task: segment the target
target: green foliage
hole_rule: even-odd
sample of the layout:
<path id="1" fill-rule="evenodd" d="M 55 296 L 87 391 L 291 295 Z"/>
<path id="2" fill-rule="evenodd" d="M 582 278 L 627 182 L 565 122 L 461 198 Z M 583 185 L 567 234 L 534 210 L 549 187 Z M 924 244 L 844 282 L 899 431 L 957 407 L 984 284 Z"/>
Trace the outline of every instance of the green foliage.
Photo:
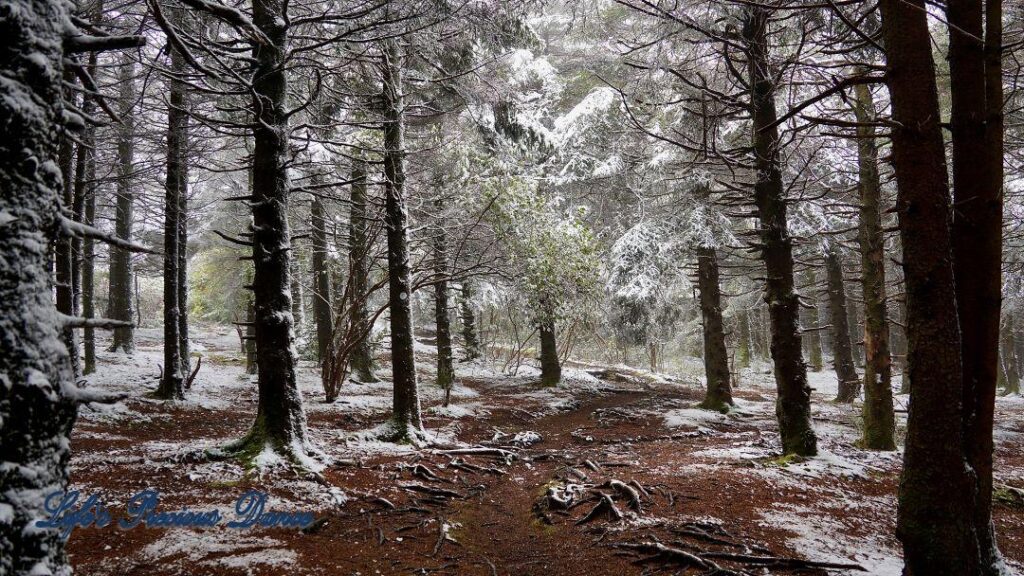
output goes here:
<path id="1" fill-rule="evenodd" d="M 196 254 L 190 264 L 190 314 L 194 317 L 213 322 L 229 323 L 245 316 L 249 292 L 242 287 L 252 279 L 252 262 L 239 260 L 245 253 L 242 248 L 220 245 L 215 245 Z"/>
<path id="2" fill-rule="evenodd" d="M 530 304 L 530 313 L 536 321 L 549 320 L 558 321 L 574 315 L 574 310 L 570 306 L 580 305 L 596 293 L 599 267 L 596 242 L 592 233 L 581 219 L 583 215 L 579 210 L 560 209 L 556 201 L 549 200 L 541 193 L 535 180 L 516 175 L 502 175 L 483 182 L 481 187 L 484 197 L 493 202 L 489 215 L 491 223 L 503 245 L 517 286 L 526 296 Z"/>

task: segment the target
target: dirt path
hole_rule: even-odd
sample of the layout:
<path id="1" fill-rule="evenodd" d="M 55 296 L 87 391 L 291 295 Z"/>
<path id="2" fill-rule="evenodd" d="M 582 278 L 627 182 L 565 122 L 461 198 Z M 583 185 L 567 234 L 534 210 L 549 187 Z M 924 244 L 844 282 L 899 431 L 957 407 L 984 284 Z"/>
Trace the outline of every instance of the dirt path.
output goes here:
<path id="1" fill-rule="evenodd" d="M 196 457 L 195 447 L 215 445 L 243 434 L 255 409 L 252 385 L 240 378 L 234 350 L 206 341 L 210 362 L 204 385 L 220 394 L 181 407 L 136 398 L 128 403 L 131 419 L 85 418 L 73 437 L 73 486 L 103 492 L 116 504 L 144 487 L 160 490 L 167 508 L 215 503 L 223 509 L 248 487 L 264 490 L 288 508 L 317 507 L 319 520 L 311 530 L 253 529 L 249 531 L 160 529 L 83 529 L 72 534 L 69 547 L 77 574 L 225 574 L 453 574 L 510 575 L 686 573 L 682 565 L 637 562 L 647 556 L 615 546 L 654 540 L 691 552 L 734 553 L 839 562 L 862 561 L 872 574 L 898 573 L 898 562 L 879 560 L 878 549 L 898 549 L 892 534 L 897 460 L 869 461 L 864 473 L 836 474 L 831 460 L 848 461 L 835 455 L 801 465 L 736 455 L 773 453 L 770 415 L 756 413 L 721 419 L 698 414 L 698 421 L 667 428 L 664 416 L 695 404 L 701 391 L 676 385 L 560 389 L 557 403 L 527 380 L 510 383 L 464 376 L 457 405 L 487 408 L 459 419 L 430 408 L 438 403 L 425 374 L 427 429 L 444 432 L 467 445 L 490 444 L 497 429 L 510 435 L 502 442 L 515 458 L 449 454 L 356 443 L 315 483 L 281 470 L 260 475 L 231 463 L 211 463 Z M 591 500 L 564 512 L 547 507 L 546 489 L 571 483 L 614 494 L 614 489 L 598 488 L 614 478 L 647 491 L 637 512 L 620 496 L 615 503 L 625 517 L 616 523 L 603 517 L 581 526 L 576 523 L 595 506 Z M 387 408 L 357 410 L 309 403 L 310 429 L 326 447 L 341 447 L 354 432 L 383 422 Z M 996 513 L 1004 551 L 1010 559 L 1021 558 L 1024 526 L 1019 513 L 1002 508 Z M 386 406 L 385 384 L 347 390 L 355 403 Z M 527 447 L 507 445 L 511 434 L 530 431 L 542 439 Z M 816 426 L 846 426 L 841 412 L 818 415 Z M 416 485 L 451 492 L 453 497 L 425 494 L 402 488 Z M 768 399 L 756 390 L 741 391 L 749 404 Z M 855 447 L 832 441 L 828 449 L 857 454 Z M 796 573 L 778 565 L 749 573 Z M 717 559 L 723 567 L 742 568 L 742 564 Z M 328 501 L 343 492 L 336 506 Z"/>

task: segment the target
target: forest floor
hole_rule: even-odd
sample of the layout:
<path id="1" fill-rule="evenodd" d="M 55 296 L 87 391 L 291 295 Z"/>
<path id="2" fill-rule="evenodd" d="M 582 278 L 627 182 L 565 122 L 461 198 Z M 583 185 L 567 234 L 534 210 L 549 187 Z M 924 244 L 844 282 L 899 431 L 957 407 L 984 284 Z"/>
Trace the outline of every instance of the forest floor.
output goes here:
<path id="1" fill-rule="evenodd" d="M 661 543 L 746 574 L 822 574 L 782 559 L 857 564 L 866 571 L 828 570 L 834 574 L 898 575 L 902 566 L 894 528 L 900 453 L 874 453 L 857 448 L 859 406 L 834 405 L 835 378 L 831 372 L 812 373 L 815 423 L 821 454 L 808 460 L 780 460 L 774 413 L 774 386 L 765 366 L 743 372 L 736 394 L 738 408 L 726 416 L 693 408 L 703 395 L 699 373 L 669 380 L 619 368 L 610 381 L 591 375 L 602 367 L 567 366 L 563 386 L 541 389 L 531 367 L 510 378 L 486 363 L 459 363 L 450 407 L 440 407 L 441 393 L 433 384 L 432 347 L 418 343 L 425 426 L 437 446 L 417 448 L 374 440 L 371 431 L 385 421 L 390 407 L 390 383 L 346 384 L 338 403 L 323 404 L 316 367 L 303 362 L 300 378 L 312 437 L 328 461 L 318 478 L 300 475 L 261 456 L 261 468 L 203 458 L 203 449 L 219 447 L 247 432 L 256 411 L 256 388 L 245 370 L 233 329 L 222 327 L 199 328 L 194 351 L 204 359 L 187 401 L 167 404 L 150 398 L 162 358 L 159 333 L 140 329 L 134 356 L 100 353 L 100 368 L 88 385 L 131 394 L 128 399 L 112 406 L 84 408 L 72 434 L 71 482 L 83 494 L 101 493 L 112 511 L 122 510 L 128 497 L 148 487 L 159 491 L 164 511 L 218 509 L 232 513 L 236 498 L 249 488 L 266 491 L 273 510 L 315 510 L 319 520 L 306 530 L 275 528 L 85 528 L 72 532 L 68 549 L 78 575 L 393 574 L 610 575 L 688 572 L 683 556 L 628 545 Z M 999 398 L 997 409 L 997 484 L 1024 488 L 1024 397 Z M 1000 544 L 1013 572 L 1024 565 L 1024 506 L 1000 502 L 995 512 Z M 623 517 L 615 521 L 604 511 L 582 524 L 602 494 L 608 494 Z M 548 491 L 577 503 L 566 511 L 554 508 L 547 497 Z M 487 454 L 453 454 L 452 447 L 488 446 Z M 764 567 L 750 563 L 749 557 L 778 558 Z"/>

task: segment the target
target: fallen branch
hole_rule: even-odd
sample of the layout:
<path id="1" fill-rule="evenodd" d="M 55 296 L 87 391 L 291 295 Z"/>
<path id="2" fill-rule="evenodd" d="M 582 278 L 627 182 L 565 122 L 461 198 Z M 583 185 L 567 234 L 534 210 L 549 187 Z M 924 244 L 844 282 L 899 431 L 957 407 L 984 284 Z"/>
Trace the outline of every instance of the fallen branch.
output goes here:
<path id="1" fill-rule="evenodd" d="M 191 389 L 192 384 L 198 373 L 200 369 L 202 360 L 202 356 L 199 356 L 197 359 L 196 365 L 194 369 L 188 377 L 184 383 L 184 388 L 187 390 Z"/>

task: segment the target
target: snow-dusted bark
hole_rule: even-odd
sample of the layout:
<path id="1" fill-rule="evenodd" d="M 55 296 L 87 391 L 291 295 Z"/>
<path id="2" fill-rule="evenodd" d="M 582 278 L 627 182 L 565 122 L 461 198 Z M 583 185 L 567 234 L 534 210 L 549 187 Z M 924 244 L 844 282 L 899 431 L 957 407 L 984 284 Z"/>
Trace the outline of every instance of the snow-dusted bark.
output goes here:
<path id="1" fill-rule="evenodd" d="M 0 351 L 0 575 L 70 574 L 63 542 L 56 530 L 36 528 L 35 522 L 48 516 L 43 505 L 47 494 L 64 490 L 67 484 L 68 435 L 76 415 L 73 378 L 68 351 L 60 337 L 62 326 L 51 297 L 49 246 L 58 237 L 62 182 L 58 161 L 59 128 L 62 124 L 62 28 L 67 21 L 66 3 L 40 0 L 6 0 L 0 7 L 0 27 L 4 37 L 0 45 L 0 120 L 4 133 L 0 141 Z"/>
<path id="2" fill-rule="evenodd" d="M 164 374 L 157 391 L 159 397 L 167 399 L 183 399 L 186 363 L 182 362 L 181 337 L 181 297 L 179 292 L 185 288 L 181 286 L 178 268 L 181 264 L 180 252 L 185 249 L 181 244 L 182 235 L 180 229 L 184 215 L 181 213 L 182 197 L 186 192 L 184 185 L 186 181 L 182 173 L 185 168 L 185 132 L 187 117 L 185 110 L 185 84 L 170 78 L 170 91 L 167 115 L 168 124 L 166 154 L 164 242 L 163 286 L 164 290 Z M 184 71 L 184 59 L 176 48 L 171 47 L 171 70 L 178 72 Z"/>
<path id="3" fill-rule="evenodd" d="M 288 118 L 286 114 L 287 86 L 286 71 L 283 64 L 288 43 L 287 28 L 283 5 L 276 0 L 256 0 L 253 4 L 253 21 L 269 42 L 254 45 L 253 54 L 256 64 L 253 76 L 253 106 L 257 116 L 253 125 L 252 214 L 254 321 L 259 396 L 256 420 L 246 437 L 226 448 L 247 458 L 265 449 L 277 450 L 299 464 L 307 454 L 306 421 L 301 394 L 297 388 L 290 278 L 291 244 L 287 215 L 290 187 L 288 171 Z"/>
<path id="4" fill-rule="evenodd" d="M 409 252 L 407 240 L 407 216 L 405 192 L 404 108 L 402 63 L 397 44 L 393 39 L 385 42 L 382 56 L 384 117 L 385 222 L 388 250 L 389 284 L 389 315 L 390 319 L 393 385 L 393 423 L 400 438 L 406 438 L 411 431 L 422 427 L 414 357 Z"/>

